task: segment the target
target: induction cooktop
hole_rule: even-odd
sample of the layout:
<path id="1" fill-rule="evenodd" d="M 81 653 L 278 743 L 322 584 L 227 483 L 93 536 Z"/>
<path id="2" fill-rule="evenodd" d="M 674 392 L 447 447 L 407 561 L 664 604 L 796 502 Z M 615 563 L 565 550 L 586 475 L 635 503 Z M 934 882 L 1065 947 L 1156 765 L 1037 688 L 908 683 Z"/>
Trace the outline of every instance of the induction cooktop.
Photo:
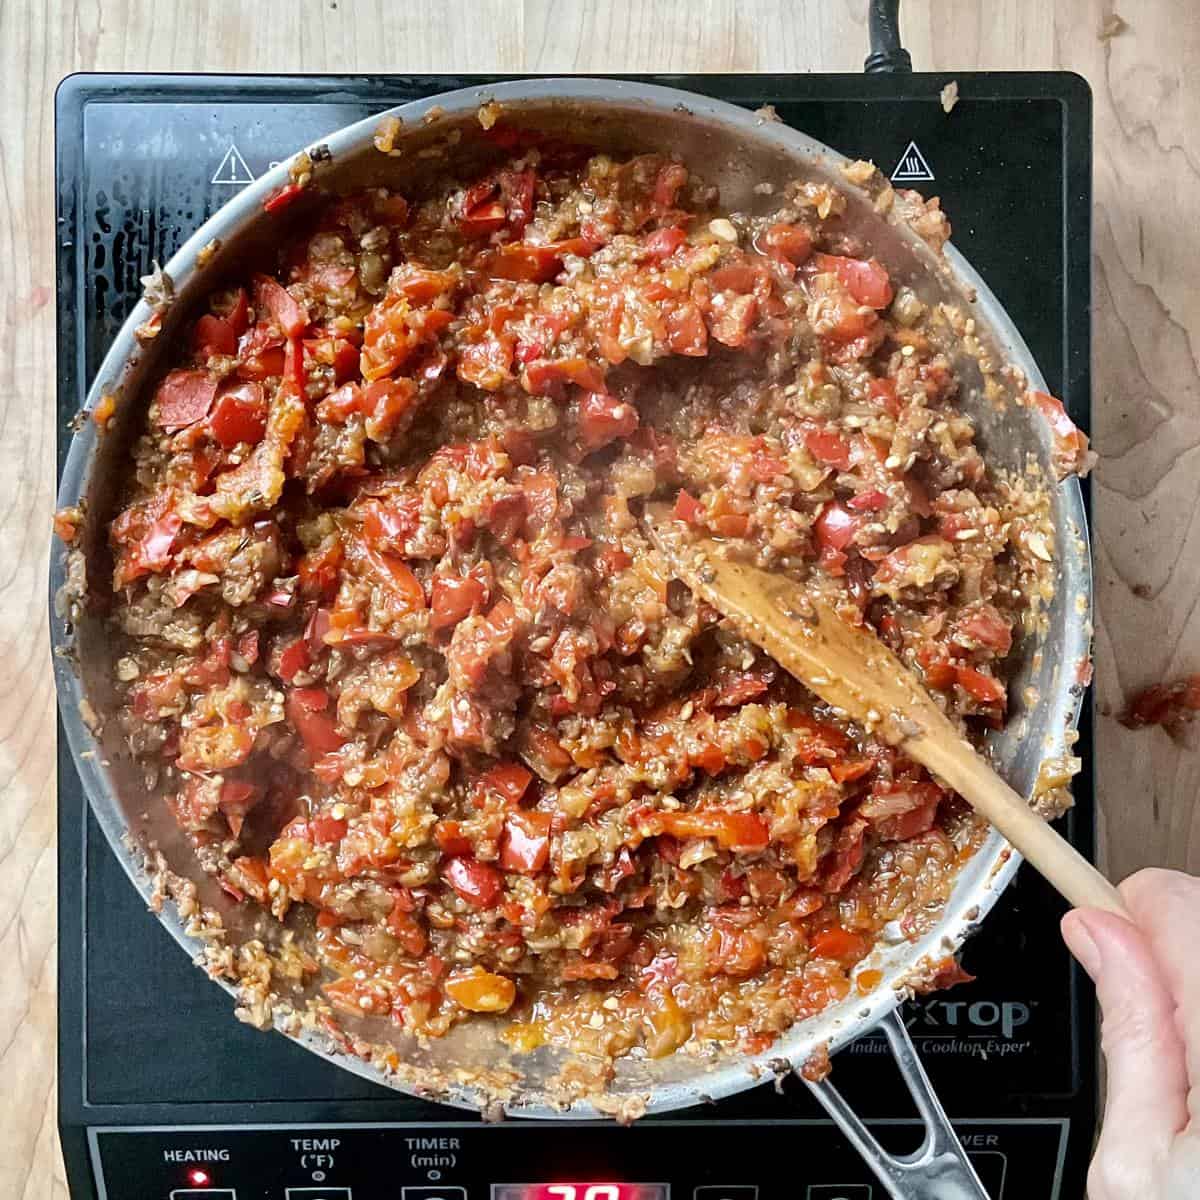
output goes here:
<path id="1" fill-rule="evenodd" d="M 411 1099 L 341 1070 L 276 1034 L 257 1032 L 233 1020 L 231 999 L 192 965 L 132 888 L 93 820 L 63 738 L 59 738 L 60 1128 L 72 1197 L 108 1200 L 776 1200 L 883 1200 L 880 1185 L 797 1080 L 763 1086 L 720 1103 L 622 1127 L 604 1122 L 486 1124 L 457 1110 Z M 781 119 L 851 157 L 872 159 L 898 184 L 940 196 L 954 226 L 954 242 L 982 275 L 1023 333 L 1051 387 L 1084 429 L 1089 417 L 1091 102 L 1086 82 L 1058 73 L 653 76 L 653 82 L 705 93 L 751 108 L 771 103 Z M 476 76 L 240 76 L 74 75 L 56 95 L 59 469 L 76 415 L 109 343 L 140 294 L 139 278 L 168 257 L 212 212 L 271 165 L 341 126 L 406 101 L 495 79 Z M 1024 866 L 963 957 L 977 981 L 908 1005 L 909 1030 L 960 1137 L 994 1200 L 1080 1198 L 1094 1131 L 1096 1034 L 1092 995 L 1056 934 L 1062 901 Z M 919 1122 L 880 1036 L 868 1034 L 834 1060 L 838 1085 L 886 1146 L 903 1151 L 919 1142 Z M 1093 852 L 1092 778 L 1085 767 L 1064 830 L 1084 853 Z M 946 114 L 938 94 L 954 78 L 959 102 Z M 1090 763 L 1090 724 L 1085 720 L 1081 752 Z"/>

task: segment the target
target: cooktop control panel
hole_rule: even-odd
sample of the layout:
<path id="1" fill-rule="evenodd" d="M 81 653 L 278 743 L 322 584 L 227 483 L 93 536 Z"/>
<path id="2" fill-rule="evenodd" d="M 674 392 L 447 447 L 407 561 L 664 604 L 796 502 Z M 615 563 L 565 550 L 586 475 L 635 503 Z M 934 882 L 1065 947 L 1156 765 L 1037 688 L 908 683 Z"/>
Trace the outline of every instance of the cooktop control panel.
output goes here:
<path id="1" fill-rule="evenodd" d="M 679 1121 L 647 1119 L 628 1128 L 598 1123 L 537 1123 L 301 1126 L 102 1128 L 89 1131 L 92 1163 L 100 1200 L 885 1200 L 885 1194 L 858 1156 L 826 1121 Z M 993 1200 L 1058 1196 L 1068 1131 L 1066 1119 L 1014 1118 L 1005 1120 L 956 1122 L 957 1130 Z M 871 1123 L 876 1136 L 898 1154 L 916 1149 L 923 1133 L 917 1121 L 894 1120 Z"/>

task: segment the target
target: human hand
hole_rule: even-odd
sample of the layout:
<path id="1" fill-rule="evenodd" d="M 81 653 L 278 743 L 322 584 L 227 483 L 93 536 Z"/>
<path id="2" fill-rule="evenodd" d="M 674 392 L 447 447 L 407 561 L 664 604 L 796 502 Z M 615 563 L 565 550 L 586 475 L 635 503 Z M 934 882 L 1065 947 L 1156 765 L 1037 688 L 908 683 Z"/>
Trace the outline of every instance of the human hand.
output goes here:
<path id="1" fill-rule="evenodd" d="M 1096 909 L 1076 909 L 1062 919 L 1062 932 L 1067 945 L 1095 983 L 1102 1014 L 1102 1046 L 1107 1064 L 1107 1099 L 1101 1134 L 1089 1172 L 1089 1200 L 1196 1200 L 1200 1195 L 1200 879 L 1169 870 L 1150 869 L 1138 872 L 1119 886 L 1135 923 Z"/>

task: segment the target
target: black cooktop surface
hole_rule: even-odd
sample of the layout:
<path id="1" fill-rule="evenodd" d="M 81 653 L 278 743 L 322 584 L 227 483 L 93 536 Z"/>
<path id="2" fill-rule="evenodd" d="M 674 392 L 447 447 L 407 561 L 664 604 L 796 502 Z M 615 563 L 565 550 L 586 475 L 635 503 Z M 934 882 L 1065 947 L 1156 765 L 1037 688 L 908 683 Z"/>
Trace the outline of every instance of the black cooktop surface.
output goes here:
<path id="1" fill-rule="evenodd" d="M 264 1035 L 234 1021 L 229 997 L 203 977 L 146 910 L 97 830 L 63 742 L 60 749 L 60 1086 L 63 1144 L 74 1194 L 108 1197 L 345 1200 L 404 1195 L 404 1200 L 482 1200 L 491 1184 L 572 1179 L 667 1180 L 681 1200 L 708 1186 L 695 1200 L 755 1200 L 755 1193 L 867 1200 L 884 1194 L 801 1086 L 762 1087 L 714 1106 L 623 1129 L 602 1125 L 547 1128 L 518 1122 L 488 1127 L 450 1109 L 406 1098 L 340 1070 L 275 1034 Z M 654 80 L 750 106 L 773 103 L 781 119 L 853 157 L 871 158 L 898 182 L 940 196 L 953 224 L 955 241 L 1021 328 L 1051 388 L 1086 429 L 1089 404 L 1090 95 L 1075 75 L 957 75 L 960 101 L 947 115 L 937 96 L 951 76 L 658 76 Z M 111 338 L 140 294 L 139 277 L 172 252 L 212 212 L 270 165 L 341 126 L 410 99 L 483 81 L 478 77 L 74 76 L 63 83 L 57 98 L 58 270 L 60 466 L 75 415 Z M 963 956 L 978 981 L 910 1006 L 911 1031 L 946 1108 L 960 1129 L 993 1196 L 1079 1197 L 1094 1121 L 1094 1025 L 1091 998 L 1056 935 L 1061 901 L 1025 867 Z M 835 1060 L 838 1084 L 867 1119 L 905 1129 L 913 1112 L 880 1038 L 867 1036 Z M 1066 826 L 1076 845 L 1091 853 L 1093 825 L 1090 777 L 1084 775 Z M 534 1200 L 635 1200 L 624 1193 L 579 1191 Z M 431 1145 L 407 1144 L 419 1124 Z M 704 1128 L 703 1153 L 688 1134 Z"/>

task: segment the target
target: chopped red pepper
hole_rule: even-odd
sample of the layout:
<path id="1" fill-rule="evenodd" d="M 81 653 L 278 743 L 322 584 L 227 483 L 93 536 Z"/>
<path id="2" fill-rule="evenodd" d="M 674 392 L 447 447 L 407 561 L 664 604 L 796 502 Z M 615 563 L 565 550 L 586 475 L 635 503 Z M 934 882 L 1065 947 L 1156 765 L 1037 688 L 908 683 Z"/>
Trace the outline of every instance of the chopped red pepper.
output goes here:
<path id="1" fill-rule="evenodd" d="M 499 864 L 506 871 L 529 874 L 535 874 L 545 869 L 549 860 L 549 838 L 551 826 L 551 814 L 543 812 L 515 812 L 506 817 Z"/>
<path id="2" fill-rule="evenodd" d="M 477 908 L 494 908 L 503 894 L 503 877 L 496 869 L 469 856 L 463 856 L 451 859 L 442 869 L 442 877 L 465 901 Z"/>
<path id="3" fill-rule="evenodd" d="M 301 195 L 304 190 L 302 186 L 294 182 L 290 182 L 270 194 L 263 202 L 263 210 L 269 213 L 275 213 L 286 207 Z"/>

